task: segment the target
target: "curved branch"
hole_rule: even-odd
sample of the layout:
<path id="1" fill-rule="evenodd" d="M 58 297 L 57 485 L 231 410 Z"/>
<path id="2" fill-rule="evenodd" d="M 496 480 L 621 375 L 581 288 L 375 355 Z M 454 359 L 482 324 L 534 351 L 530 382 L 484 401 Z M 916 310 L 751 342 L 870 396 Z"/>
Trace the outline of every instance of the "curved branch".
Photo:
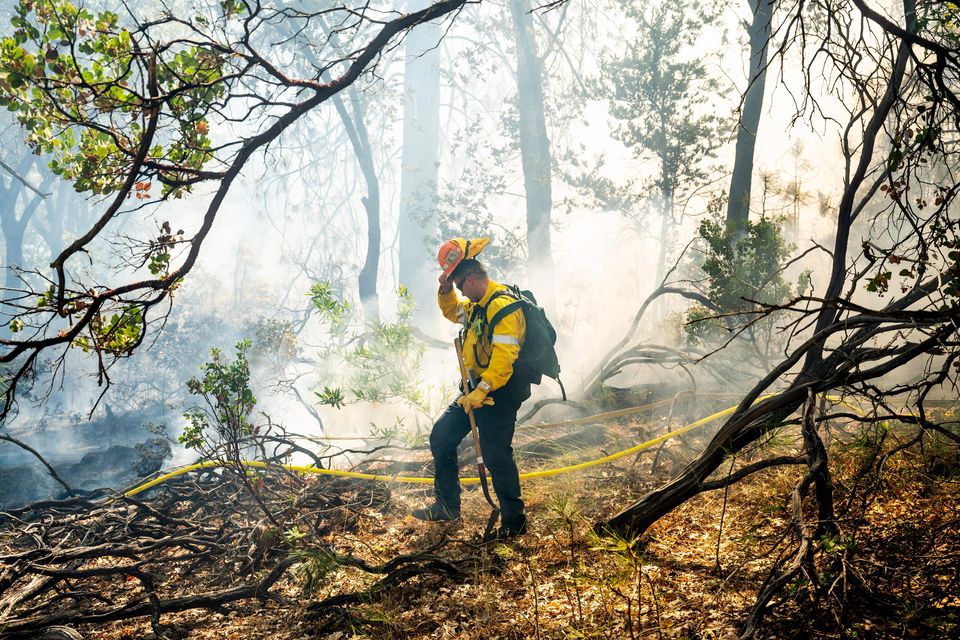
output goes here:
<path id="1" fill-rule="evenodd" d="M 137 281 L 84 296 L 84 312 L 70 327 L 54 336 L 35 340 L 0 340 L 0 345 L 9 346 L 10 350 L 0 356 L 0 362 L 12 362 L 27 350 L 34 353 L 13 377 L 6 391 L 6 401 L 0 417 L 5 416 L 11 407 L 18 382 L 22 379 L 40 351 L 58 344 L 70 344 L 90 323 L 106 302 L 139 291 L 151 297 L 135 302 L 146 309 L 162 301 L 179 281 L 191 271 L 222 204 L 234 181 L 254 152 L 274 141 L 295 121 L 357 80 L 398 34 L 420 23 L 439 18 L 462 7 L 469 0 L 445 0 L 384 23 L 375 36 L 352 58 L 349 66 L 343 74 L 326 83 L 315 83 L 311 97 L 290 107 L 285 113 L 274 119 L 271 125 L 253 137 L 244 140 L 221 179 L 188 251 L 179 267 L 162 278 Z M 65 262 L 100 233 L 115 214 L 135 183 L 156 131 L 160 108 L 157 100 L 149 108 L 150 119 L 136 158 L 122 188 L 105 213 L 85 235 L 74 242 L 55 259 L 51 266 L 56 270 L 56 313 L 63 317 L 73 315 L 67 307 Z M 150 91 L 153 98 L 158 95 L 156 75 L 156 51 L 151 56 L 150 73 Z"/>
<path id="2" fill-rule="evenodd" d="M 73 488 L 65 481 L 61 477 L 53 466 L 36 450 L 29 445 L 16 438 L 4 433 L 0 433 L 0 440 L 7 441 L 27 451 L 39 460 L 44 466 L 53 479 L 64 488 L 68 495 L 72 497 L 77 495 Z"/>
<path id="3" fill-rule="evenodd" d="M 127 177 L 110 206 L 98 220 L 88 231 L 60 253 L 50 265 L 57 273 L 57 300 L 56 309 L 61 315 L 65 315 L 65 261 L 81 250 L 103 230 L 122 205 L 139 177 L 141 167 L 148 154 L 157 130 L 161 105 L 156 100 L 158 92 L 156 68 L 157 58 L 155 51 L 150 56 L 148 84 L 150 95 L 153 100 L 148 110 L 148 123 L 143 135 L 142 140 Z"/>

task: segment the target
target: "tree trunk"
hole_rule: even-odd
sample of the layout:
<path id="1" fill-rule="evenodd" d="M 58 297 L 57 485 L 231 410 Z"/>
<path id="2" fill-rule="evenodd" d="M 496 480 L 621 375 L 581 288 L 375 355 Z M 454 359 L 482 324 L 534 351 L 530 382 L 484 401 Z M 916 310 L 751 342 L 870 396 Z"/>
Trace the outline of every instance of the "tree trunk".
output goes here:
<path id="1" fill-rule="evenodd" d="M 333 96 L 333 101 L 347 132 L 367 188 L 367 195 L 361 198 L 366 213 L 367 223 L 367 244 L 364 264 L 359 273 L 358 282 L 359 295 L 364 316 L 368 321 L 375 322 L 379 317 L 377 282 L 379 266 L 381 233 L 380 224 L 380 204 L 379 181 L 375 168 L 367 130 L 365 125 L 363 104 L 355 89 L 351 88 L 348 93 L 353 110 L 352 116 L 338 94 Z"/>
<path id="2" fill-rule="evenodd" d="M 734 415 L 713 438 L 703 453 L 679 476 L 663 487 L 645 495 L 625 509 L 597 527 L 599 531 L 608 530 L 619 532 L 631 537 L 640 536 L 660 518 L 702 491 L 701 487 L 709 476 L 726 460 L 731 452 L 735 452 L 776 426 L 802 404 L 808 393 L 804 388 L 794 388 L 751 409 Z M 753 424 L 762 415 L 762 423 Z"/>
<path id="3" fill-rule="evenodd" d="M 744 97 L 737 135 L 734 164 L 728 196 L 727 225 L 735 231 L 734 236 L 737 241 L 745 236 L 749 214 L 755 144 L 763 103 L 769 42 L 775 0 L 749 0 L 753 15 L 752 21 L 748 28 L 750 44 L 750 59 L 747 91 Z"/>
<path id="4" fill-rule="evenodd" d="M 406 38 L 404 85 L 405 92 L 399 214 L 399 284 L 406 286 L 416 303 L 415 317 L 419 320 L 435 317 L 434 303 L 437 266 L 433 260 L 435 245 L 438 241 L 437 180 L 439 157 L 439 44 L 442 34 L 439 24 L 423 23 L 411 30 Z"/>
<path id="5" fill-rule="evenodd" d="M 818 317 L 814 336 L 806 347 L 793 352 L 754 387 L 728 421 L 713 438 L 705 451 L 678 477 L 662 488 L 649 493 L 598 527 L 640 535 L 661 517 L 701 491 L 702 482 L 714 472 L 728 455 L 755 441 L 802 405 L 809 392 L 822 393 L 851 382 L 851 368 L 857 366 L 861 344 L 867 343 L 876 323 L 862 327 L 824 358 L 822 354 L 825 342 L 833 336 L 828 329 L 837 319 L 837 308 L 826 304 Z M 836 242 L 830 283 L 825 297 L 829 300 L 839 295 L 846 271 L 846 244 L 853 218 L 852 211 L 854 198 L 871 164 L 877 136 L 896 101 L 912 47 L 907 40 L 901 40 L 885 92 L 864 129 L 857 170 L 846 185 L 839 209 Z M 935 277 L 889 305 L 885 310 L 905 309 L 942 285 L 945 278 L 951 282 L 959 275 L 948 271 Z M 751 408 L 747 406 L 802 359 L 802 369 L 788 390 Z M 909 352 L 887 361 L 864 374 L 855 374 L 862 379 L 872 379 L 908 362 L 928 348 L 921 344 L 910 347 Z M 904 0 L 908 28 L 915 28 L 914 0 Z M 935 335 L 929 342 L 948 339 Z"/>
<path id="6" fill-rule="evenodd" d="M 673 214 L 673 190 L 664 187 L 661 191 L 660 213 L 661 219 L 659 246 L 659 254 L 656 269 L 656 279 L 654 283 L 655 287 L 662 286 L 666 272 L 666 265 L 671 247 L 670 241 L 672 229 L 674 225 Z M 668 309 L 666 296 L 661 296 L 657 301 L 655 309 L 658 319 L 663 320 Z"/>
<path id="7" fill-rule="evenodd" d="M 550 146 L 546 131 L 543 95 L 542 62 L 537 54 L 532 17 L 528 0 L 510 0 L 510 9 L 513 21 L 517 47 L 518 63 L 517 70 L 520 143 L 526 198 L 527 221 L 528 265 L 530 277 L 538 297 L 545 306 L 552 307 L 554 298 L 550 219 L 552 203 Z"/>
<path id="8" fill-rule="evenodd" d="M 23 242 L 26 229 L 32 217 L 44 199 L 41 195 L 30 189 L 24 189 L 22 184 L 15 175 L 10 175 L 10 187 L 0 188 L 0 222 L 4 243 L 4 257 L 3 266 L 5 270 L 4 285 L 8 290 L 17 288 L 20 282 L 12 267 L 23 266 Z M 26 176 L 34 162 L 36 156 L 27 153 L 16 169 L 17 175 Z M 23 194 L 23 207 L 18 217 L 17 210 L 21 194 Z M 40 188 L 44 188 L 49 185 L 45 181 Z"/>
<path id="9" fill-rule="evenodd" d="M 896 60 L 885 92 L 864 131 L 859 158 L 854 174 L 845 179 L 846 185 L 838 207 L 837 216 L 837 231 L 835 239 L 831 276 L 823 298 L 829 301 L 840 297 L 846 279 L 846 260 L 851 227 L 854 221 L 854 207 L 857 191 L 864 182 L 873 159 L 877 138 L 891 109 L 900 98 L 899 90 L 905 74 L 911 48 L 908 40 L 902 40 L 898 49 Z M 834 321 L 840 311 L 826 304 L 817 319 L 815 331 L 820 331 Z M 917 33 L 915 0 L 903 0 L 907 28 L 910 33 Z M 813 366 L 822 356 L 822 346 L 811 351 L 804 366 Z M 850 150 L 844 147 L 844 154 L 850 159 Z"/>

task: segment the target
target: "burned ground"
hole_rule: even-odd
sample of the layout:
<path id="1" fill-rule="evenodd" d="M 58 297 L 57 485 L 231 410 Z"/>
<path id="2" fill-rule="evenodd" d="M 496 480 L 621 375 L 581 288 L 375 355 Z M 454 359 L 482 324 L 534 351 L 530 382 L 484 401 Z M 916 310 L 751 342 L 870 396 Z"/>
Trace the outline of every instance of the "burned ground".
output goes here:
<path id="1" fill-rule="evenodd" d="M 289 474 L 256 474 L 252 483 L 283 528 L 266 521 L 244 485 L 231 473 L 208 471 L 170 483 L 136 499 L 113 496 L 39 505 L 4 515 L 0 608 L 4 638 L 33 637 L 53 625 L 67 625 L 86 637 L 114 640 L 162 636 L 170 638 L 562 638 L 735 638 L 773 566 L 784 553 L 782 543 L 789 525 L 790 493 L 803 471 L 795 465 L 767 469 L 727 489 L 702 494 L 659 521 L 638 544 L 594 533 L 591 525 L 675 474 L 704 442 L 701 433 L 605 466 L 525 483 L 533 530 L 513 543 L 490 546 L 478 544 L 487 508 L 478 491 L 467 491 L 462 521 L 446 526 L 424 524 L 405 515 L 429 498 L 429 486 L 385 485 L 357 480 Z M 769 605 L 760 637 L 941 637 L 957 633 L 960 523 L 956 510 L 958 468 L 948 446 L 934 440 L 887 455 L 914 435 L 913 426 L 889 425 L 883 430 L 845 421 L 827 425 L 841 536 L 830 544 L 844 572 L 820 574 L 833 581 L 826 603 L 802 576 Z M 550 468 L 613 452 L 667 428 L 666 417 L 601 426 L 604 444 L 582 443 L 544 464 Z M 800 437 L 787 427 L 752 455 L 795 451 Z M 545 452 L 540 448 L 521 466 L 528 470 Z M 546 437 L 539 431 L 527 435 L 533 441 Z"/>

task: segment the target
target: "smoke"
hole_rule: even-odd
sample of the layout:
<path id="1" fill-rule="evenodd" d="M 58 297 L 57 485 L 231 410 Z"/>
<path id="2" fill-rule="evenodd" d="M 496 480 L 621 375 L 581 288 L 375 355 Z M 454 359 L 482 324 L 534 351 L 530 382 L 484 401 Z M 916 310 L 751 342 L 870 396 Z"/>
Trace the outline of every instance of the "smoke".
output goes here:
<path id="1" fill-rule="evenodd" d="M 451 341 L 458 328 L 442 318 L 431 295 L 421 292 L 415 328 L 444 346 L 427 346 L 420 358 L 416 347 L 364 389 L 357 389 L 357 351 L 372 342 L 378 323 L 361 319 L 356 278 L 364 259 L 368 232 L 364 200 L 371 195 L 335 109 L 323 107 L 277 142 L 262 160 L 250 164 L 229 192 L 193 272 L 174 295 L 172 308 L 163 328 L 156 326 L 146 348 L 111 369 L 113 386 L 90 421 L 86 416 L 102 390 L 88 373 L 96 367 L 89 355 L 70 353 L 62 380 L 42 406 L 24 401 L 16 420 L 7 422 L 52 459 L 72 464 L 91 447 L 130 446 L 144 436 L 143 423 L 164 423 L 174 439 L 184 426 L 183 411 L 196 401 L 184 386 L 217 347 L 230 357 L 239 339 L 258 340 L 257 328 L 270 321 L 296 345 L 288 353 L 272 342 L 265 361 L 254 365 L 257 410 L 290 430 L 303 434 L 365 437 L 374 432 L 425 433 L 456 393 L 458 374 Z M 586 165 L 604 157 L 606 176 L 619 184 L 632 179 L 641 182 L 655 171 L 650 158 L 637 157 L 612 141 L 606 108 L 586 94 L 579 77 L 557 61 L 546 68 L 547 115 L 554 154 L 552 232 L 554 270 L 551 315 L 560 334 L 558 350 L 568 392 L 579 388 L 604 354 L 624 336 L 643 300 L 654 290 L 659 246 L 654 222 L 641 202 L 629 217 L 582 198 L 563 181 L 571 155 Z M 480 219 L 511 256 L 525 258 L 525 187 L 519 155 L 513 35 L 491 8 L 469 6 L 440 45 L 442 64 L 439 133 L 437 196 L 447 229 L 474 229 Z M 380 322 L 398 322 L 400 247 L 399 216 L 402 145 L 418 144 L 404 135 L 400 110 L 412 100 L 400 92 L 408 53 L 400 47 L 380 62 L 377 79 L 363 81 L 352 111 L 365 114 L 379 184 L 381 227 L 378 280 Z M 794 140 L 764 132 L 784 130 L 787 97 L 772 90 L 756 166 L 798 184 L 800 192 L 825 194 L 819 201 L 808 195 L 791 203 L 772 191 L 758 209 L 776 200 L 785 212 L 798 211 L 797 244 L 803 249 L 811 238 L 822 242 L 831 221 L 819 214 L 836 189 L 836 145 L 825 131 L 797 130 Z M 169 202 L 125 218 L 123 233 L 148 235 L 165 222 L 189 236 L 199 227 L 211 194 L 202 190 L 183 200 Z M 634 340 L 677 345 L 686 303 L 672 303 L 646 313 Z M 351 333 L 339 336 L 310 304 L 309 290 L 317 282 L 327 282 L 338 299 L 351 303 Z M 712 187 L 685 203 L 670 259 L 694 234 L 711 192 L 724 191 L 725 175 L 716 175 Z M 674 379 L 681 374 L 634 366 L 612 382 L 625 385 Z M 529 287 L 532 277 L 521 264 L 506 271 L 494 262 L 491 275 L 498 281 Z M 346 404 L 341 409 L 321 403 L 324 387 L 341 388 Z M 530 402 L 559 393 L 552 381 L 545 379 Z M 104 420 L 108 405 L 121 434 L 114 443 Z M 436 273 L 431 256 L 421 250 L 418 273 Z M 598 70 L 599 64 L 580 41 L 585 68 Z M 224 125 L 211 136 L 245 133 L 240 125 Z M 415 401 L 389 391 L 394 387 L 421 392 Z M 422 229 L 426 240 L 439 241 L 440 227 Z M 187 461 L 194 454 L 177 447 L 173 462 Z M 20 465 L 21 454 L 10 454 L 0 466 Z M 365 399 L 373 387 L 387 390 L 384 398 Z M 722 108 L 735 109 L 737 96 L 733 91 Z M 727 165 L 733 146 L 723 149 L 720 165 Z M 415 290 L 429 293 L 437 286 L 431 281 Z M 97 247 L 115 257 L 115 245 Z M 824 279 L 815 273 L 814 284 L 822 291 Z M 803 148 L 790 155 L 798 139 Z M 110 267 L 100 260 L 94 270 Z"/>

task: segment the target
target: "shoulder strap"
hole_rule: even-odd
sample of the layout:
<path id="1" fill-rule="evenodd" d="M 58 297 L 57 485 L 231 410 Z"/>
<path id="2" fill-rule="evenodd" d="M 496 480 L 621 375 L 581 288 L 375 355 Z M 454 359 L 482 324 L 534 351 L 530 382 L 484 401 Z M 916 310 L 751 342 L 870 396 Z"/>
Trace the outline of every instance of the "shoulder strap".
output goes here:
<path id="1" fill-rule="evenodd" d="M 486 322 L 487 312 L 490 304 L 496 299 L 503 296 L 516 297 L 508 290 L 498 290 L 493 292 L 485 305 L 481 306 L 477 305 L 473 308 L 478 309 L 482 309 L 484 322 Z"/>
<path id="2" fill-rule="evenodd" d="M 507 296 L 517 298 L 516 294 L 512 291 L 508 289 L 501 289 L 503 290 L 498 290 L 492 293 L 490 298 L 484 308 L 485 308 L 495 299 L 503 296 Z"/>
<path id="3" fill-rule="evenodd" d="M 487 332 L 488 336 L 488 340 L 492 339 L 495 326 L 505 317 L 522 308 L 524 301 L 522 300 L 517 300 L 506 305 L 495 313 L 493 317 L 489 320 Z"/>

